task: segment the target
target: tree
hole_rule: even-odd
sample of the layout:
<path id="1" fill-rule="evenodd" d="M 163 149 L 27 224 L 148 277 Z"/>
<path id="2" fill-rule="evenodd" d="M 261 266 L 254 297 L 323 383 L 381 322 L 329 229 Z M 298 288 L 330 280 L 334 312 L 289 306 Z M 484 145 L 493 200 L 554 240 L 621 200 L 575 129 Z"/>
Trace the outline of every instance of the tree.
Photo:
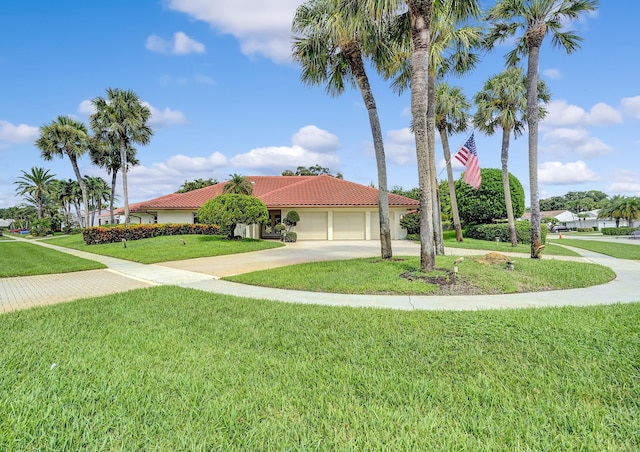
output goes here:
<path id="1" fill-rule="evenodd" d="M 262 201 L 255 197 L 242 194 L 224 194 L 206 201 L 198 211 L 197 216 L 200 221 L 207 224 L 216 224 L 220 227 L 222 232 L 227 234 L 227 238 L 233 238 L 235 228 L 238 223 L 248 224 L 264 223 L 268 221 L 268 211 L 266 206 Z"/>
<path id="2" fill-rule="evenodd" d="M 253 186 L 251 182 L 247 177 L 235 173 L 230 175 L 230 180 L 226 182 L 223 188 L 223 194 L 234 194 L 251 195 L 253 191 Z"/>
<path id="3" fill-rule="evenodd" d="M 371 58 L 376 65 L 389 56 L 384 40 L 380 36 L 380 28 L 357 1 L 341 2 L 334 0 L 310 0 L 297 8 L 291 29 L 299 36 L 294 38 L 293 58 L 302 66 L 302 82 L 313 85 L 326 84 L 326 90 L 330 95 L 335 96 L 342 94 L 347 86 L 358 86 L 368 113 L 376 158 L 378 177 L 378 195 L 381 249 L 381 258 L 392 258 L 391 232 L 389 214 L 386 162 L 381 128 L 375 100 L 365 68 L 365 58 Z"/>
<path id="4" fill-rule="evenodd" d="M 214 185 L 219 182 L 215 179 L 210 178 L 205 180 L 201 178 L 199 178 L 192 181 L 185 180 L 184 184 L 180 186 L 179 190 L 176 191 L 176 193 L 184 193 L 206 187 Z"/>
<path id="5" fill-rule="evenodd" d="M 121 169 L 122 174 L 125 226 L 129 225 L 129 213 L 127 175 L 129 165 L 126 154 L 132 149 L 133 144 L 147 145 L 153 133 L 148 124 L 151 114 L 150 109 L 144 105 L 133 91 L 107 88 L 107 98 L 97 97 L 92 102 L 97 111 L 90 118 L 91 127 L 98 139 L 107 142 L 115 142 L 119 144 Z"/>
<path id="6" fill-rule="evenodd" d="M 541 211 L 546 211 L 563 210 L 567 209 L 566 200 L 564 196 L 552 196 L 554 197 L 544 199 L 540 199 L 539 203 Z"/>
<path id="7" fill-rule="evenodd" d="M 465 183 L 462 176 L 456 182 L 455 187 L 459 205 L 460 217 L 465 225 L 490 223 L 506 218 L 506 206 L 503 194 L 502 179 L 502 170 L 493 168 L 485 168 L 481 170 L 482 182 L 480 187 L 477 191 Z M 524 190 L 518 179 L 509 173 L 510 192 L 513 203 L 514 216 L 519 217 L 524 213 Z"/>
<path id="8" fill-rule="evenodd" d="M 84 124 L 67 116 L 58 116 L 57 120 L 40 128 L 40 136 L 36 142 L 36 146 L 41 150 L 42 157 L 46 160 L 52 160 L 55 156 L 63 158 L 65 154 L 69 159 L 72 165 L 76 178 L 81 190 L 84 209 L 84 227 L 87 227 L 89 222 L 89 212 L 87 190 L 78 166 L 78 159 L 88 151 L 90 147 L 90 138 Z"/>
<path id="9" fill-rule="evenodd" d="M 116 191 L 117 173 L 122 167 L 122 163 L 120 151 L 120 146 L 119 142 L 113 139 L 104 140 L 96 137 L 90 150 L 90 158 L 93 164 L 107 170 L 107 174 L 111 175 L 111 183 L 109 204 L 110 218 L 110 223 L 115 225 L 114 204 L 116 197 Z M 136 150 L 131 147 L 127 147 L 126 154 L 127 170 L 134 166 L 139 165 L 139 161 L 136 156 Z"/>
<path id="10" fill-rule="evenodd" d="M 331 172 L 329 168 L 323 167 L 318 164 L 309 167 L 298 166 L 295 172 L 292 170 L 286 170 L 282 172 L 282 176 L 310 176 L 327 175 L 335 177 L 341 179 L 343 178 L 342 174 L 339 172 L 334 176 Z"/>
<path id="11" fill-rule="evenodd" d="M 619 206 L 621 217 L 627 220 L 630 227 L 633 227 L 634 221 L 640 218 L 640 198 L 636 197 L 624 197 L 620 202 Z"/>
<path id="12" fill-rule="evenodd" d="M 516 139 L 525 130 L 527 105 L 526 96 L 526 78 L 521 68 L 511 66 L 501 73 L 493 76 L 484 84 L 483 88 L 474 98 L 477 108 L 473 121 L 474 127 L 488 135 L 493 135 L 498 128 L 502 130 L 501 158 L 503 187 L 512 246 L 517 246 L 517 236 L 509 185 L 508 158 L 511 131 Z M 539 79 L 537 93 L 539 102 L 548 102 L 551 98 L 543 81 Z M 538 110 L 540 119 L 545 116 L 546 110 L 539 106 Z"/>
<path id="13" fill-rule="evenodd" d="M 469 105 L 463 92 L 459 87 L 451 87 L 445 83 L 441 83 L 436 86 L 435 103 L 435 121 L 436 127 L 440 134 L 447 172 L 447 179 L 453 224 L 456 234 L 456 239 L 459 243 L 463 241 L 461 224 L 459 214 L 456 195 L 455 191 L 453 173 L 451 163 L 451 154 L 448 139 L 449 134 L 464 132 L 468 127 L 469 117 L 468 113 Z"/>
<path id="14" fill-rule="evenodd" d="M 38 167 L 32 167 L 30 173 L 28 173 L 22 170 L 23 175 L 19 177 L 15 184 L 17 185 L 16 189 L 16 193 L 21 196 L 28 195 L 34 200 L 37 210 L 37 215 L 38 219 L 44 218 L 44 205 L 46 201 L 46 197 L 50 195 L 53 181 L 56 175 L 50 174 L 49 170 Z"/>
<path id="15" fill-rule="evenodd" d="M 89 198 L 89 205 L 91 213 L 91 226 L 94 226 L 95 222 L 95 216 L 97 210 L 98 215 L 100 215 L 103 207 L 103 201 L 108 201 L 110 198 L 110 189 L 106 181 L 99 177 L 93 177 L 85 176 L 85 181 Z"/>
<path id="16" fill-rule="evenodd" d="M 581 38 L 571 31 L 564 31 L 567 21 L 576 19 L 596 8 L 597 0 L 501 0 L 489 11 L 488 19 L 493 22 L 487 40 L 488 47 L 514 36 L 521 28 L 525 31 L 517 41 L 515 48 L 506 55 L 508 66 L 515 66 L 523 55 L 527 55 L 527 110 L 529 161 L 529 173 L 531 212 L 531 258 L 538 258 L 542 248 L 540 222 L 541 218 L 540 212 L 538 186 L 538 125 L 539 121 L 538 86 L 538 68 L 542 43 L 547 34 L 552 34 L 552 45 L 563 47 L 569 55 L 578 49 Z"/>

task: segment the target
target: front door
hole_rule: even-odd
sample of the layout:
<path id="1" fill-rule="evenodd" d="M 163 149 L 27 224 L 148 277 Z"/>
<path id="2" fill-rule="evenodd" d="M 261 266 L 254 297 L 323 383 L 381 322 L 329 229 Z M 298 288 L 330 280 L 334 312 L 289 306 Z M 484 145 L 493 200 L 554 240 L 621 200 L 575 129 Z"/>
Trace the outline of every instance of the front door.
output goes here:
<path id="1" fill-rule="evenodd" d="M 263 224 L 261 237 L 266 239 L 273 238 L 279 238 L 281 237 L 280 233 L 275 230 L 275 226 L 282 221 L 281 210 L 269 210 L 269 219 L 267 224 Z"/>

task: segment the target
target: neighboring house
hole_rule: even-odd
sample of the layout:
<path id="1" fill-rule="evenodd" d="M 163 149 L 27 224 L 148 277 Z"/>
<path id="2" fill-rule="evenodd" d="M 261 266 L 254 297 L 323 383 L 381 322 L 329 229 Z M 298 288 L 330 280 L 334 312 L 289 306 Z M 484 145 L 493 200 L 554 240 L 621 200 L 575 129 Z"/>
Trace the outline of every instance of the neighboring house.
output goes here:
<path id="1" fill-rule="evenodd" d="M 14 220 L 12 219 L 0 219 L 0 228 L 5 228 L 9 229 L 14 222 Z"/>
<path id="2" fill-rule="evenodd" d="M 298 212 L 300 220 L 294 229 L 300 240 L 379 240 L 378 189 L 347 181 L 326 175 L 318 176 L 247 176 L 253 187 L 253 195 L 262 200 L 267 206 L 269 213 L 269 225 L 249 225 L 246 229 L 246 236 L 254 238 L 276 238 L 280 236 L 277 232 L 269 232 L 268 226 L 274 226 L 285 218 L 288 211 L 294 210 Z M 197 223 L 197 210 L 208 200 L 222 194 L 226 181 L 218 184 L 185 193 L 175 193 L 130 205 L 130 223 Z M 391 239 L 404 239 L 407 231 L 400 226 L 400 219 L 410 210 L 414 210 L 419 207 L 419 201 L 389 193 Z M 119 209 L 115 213 L 122 216 L 123 210 Z"/>
<path id="3" fill-rule="evenodd" d="M 555 223 L 561 224 L 571 229 L 582 228 L 596 228 L 599 230 L 606 227 L 616 227 L 616 223 L 614 219 L 610 218 L 597 218 L 599 209 L 583 212 L 578 215 L 568 210 L 541 211 L 541 218 L 548 218 L 556 220 Z M 526 220 L 530 220 L 530 212 L 526 212 L 522 218 Z M 621 219 L 618 226 L 626 226 L 628 221 Z"/>

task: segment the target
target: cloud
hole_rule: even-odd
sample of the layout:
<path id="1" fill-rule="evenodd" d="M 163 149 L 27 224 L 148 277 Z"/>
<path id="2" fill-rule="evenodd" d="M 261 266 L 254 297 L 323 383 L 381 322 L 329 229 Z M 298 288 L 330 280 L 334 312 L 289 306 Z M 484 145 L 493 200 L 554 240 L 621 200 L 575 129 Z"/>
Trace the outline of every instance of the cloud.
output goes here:
<path id="1" fill-rule="evenodd" d="M 560 70 L 554 68 L 550 68 L 543 71 L 543 76 L 544 74 L 547 78 L 554 79 L 561 79 L 562 77 Z"/>
<path id="2" fill-rule="evenodd" d="M 640 119 L 640 96 L 636 96 L 634 97 L 629 97 L 621 99 L 621 103 L 625 112 L 629 114 L 637 119 Z"/>
<path id="3" fill-rule="evenodd" d="M 593 126 L 606 126 L 622 122 L 622 115 L 614 108 L 604 103 L 599 103 L 593 106 L 589 112 L 578 106 L 569 104 L 563 100 L 549 102 L 546 107 L 547 111 L 547 115 L 540 125 L 546 128 L 553 127 L 557 127 L 576 126 L 580 127 Z"/>
<path id="4" fill-rule="evenodd" d="M 159 53 L 166 54 L 170 53 L 176 55 L 184 55 L 192 53 L 205 53 L 205 45 L 191 38 L 182 32 L 176 32 L 173 36 L 173 41 L 168 41 L 161 37 L 154 34 L 150 35 L 146 40 L 145 46 L 149 50 L 155 53 Z"/>
<path id="5" fill-rule="evenodd" d="M 597 181 L 598 179 L 596 175 L 588 166 L 584 161 L 578 160 L 579 161 L 566 163 L 556 162 L 546 162 L 539 165 L 538 174 L 539 182 L 551 185 L 561 185 L 578 184 Z"/>
<path id="6" fill-rule="evenodd" d="M 92 101 L 87 99 L 88 100 L 83 100 L 79 105 L 77 111 L 82 114 L 89 116 L 95 113 L 96 111 L 95 107 Z"/>
<path id="7" fill-rule="evenodd" d="M 387 133 L 387 139 L 385 143 L 385 156 L 387 160 L 399 166 L 412 165 L 416 164 L 415 138 L 413 132 L 408 128 L 402 128 L 404 129 L 389 130 Z M 373 150 L 373 144 L 369 145 Z"/>
<path id="8" fill-rule="evenodd" d="M 291 24 L 296 8 L 301 4 L 301 0 L 280 0 L 276 2 L 266 2 L 262 0 L 237 0 L 233 2 L 226 0 L 168 0 L 167 5 L 169 9 L 184 13 L 195 19 L 208 23 L 211 27 L 223 33 L 232 35 L 240 42 L 241 50 L 245 55 L 261 55 L 279 62 L 289 60 L 291 52 Z"/>
<path id="9" fill-rule="evenodd" d="M 201 74 L 196 74 L 194 78 L 197 83 L 205 84 L 208 85 L 215 86 L 217 83 L 214 79 L 208 76 Z"/>
<path id="10" fill-rule="evenodd" d="M 187 122 L 185 115 L 180 110 L 172 110 L 167 107 L 163 110 L 154 107 L 147 102 L 141 102 L 149 108 L 151 112 L 151 116 L 149 120 L 149 126 L 157 128 L 165 128 L 172 125 L 183 124 Z"/>
<path id="11" fill-rule="evenodd" d="M 311 151 L 324 152 L 336 151 L 340 147 L 338 137 L 325 130 L 323 130 L 313 125 L 309 125 L 301 128 L 298 132 L 293 135 L 291 144 L 296 145 Z"/>
<path id="12" fill-rule="evenodd" d="M 0 147 L 5 147 L 2 145 L 10 144 L 27 143 L 35 141 L 39 134 L 39 128 L 37 127 L 31 126 L 24 124 L 15 125 L 7 121 L 0 120 Z"/>
<path id="13" fill-rule="evenodd" d="M 598 138 L 590 136 L 587 130 L 582 129 L 558 128 L 544 134 L 542 142 L 545 143 L 544 152 L 560 156 L 566 155 L 574 153 L 583 158 L 592 158 L 607 155 L 612 153 L 613 149 Z"/>
<path id="14" fill-rule="evenodd" d="M 640 196 L 640 179 L 638 173 L 628 170 L 617 170 L 614 174 L 612 178 L 614 181 L 608 186 L 607 191 L 610 193 L 629 193 L 636 196 Z"/>

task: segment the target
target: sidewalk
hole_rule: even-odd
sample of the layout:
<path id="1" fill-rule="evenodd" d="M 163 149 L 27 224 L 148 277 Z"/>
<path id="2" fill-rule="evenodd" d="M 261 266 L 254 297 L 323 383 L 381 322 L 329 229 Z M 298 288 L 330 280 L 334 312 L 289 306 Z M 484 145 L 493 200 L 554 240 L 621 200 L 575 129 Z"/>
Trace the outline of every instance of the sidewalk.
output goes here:
<path id="1" fill-rule="evenodd" d="M 640 262 L 617 259 L 584 250 L 574 249 L 584 257 L 557 257 L 564 259 L 590 261 L 610 267 L 616 272 L 617 278 L 608 284 L 582 289 L 516 294 L 480 296 L 403 296 L 330 294 L 276 289 L 244 285 L 218 279 L 233 274 L 303 262 L 379 256 L 379 241 L 297 242 L 281 248 L 256 252 L 147 265 L 60 247 L 41 241 L 17 239 L 106 264 L 109 269 L 62 274 L 7 278 L 0 279 L 0 312 L 4 312 L 77 299 L 104 295 L 165 284 L 229 295 L 295 303 L 341 306 L 374 307 L 409 310 L 469 310 L 571 305 L 578 306 L 640 301 L 640 293 L 637 282 L 640 275 Z M 419 245 L 406 241 L 393 241 L 394 255 L 419 255 Z M 488 253 L 483 250 L 445 249 L 447 255 L 480 255 Z"/>

